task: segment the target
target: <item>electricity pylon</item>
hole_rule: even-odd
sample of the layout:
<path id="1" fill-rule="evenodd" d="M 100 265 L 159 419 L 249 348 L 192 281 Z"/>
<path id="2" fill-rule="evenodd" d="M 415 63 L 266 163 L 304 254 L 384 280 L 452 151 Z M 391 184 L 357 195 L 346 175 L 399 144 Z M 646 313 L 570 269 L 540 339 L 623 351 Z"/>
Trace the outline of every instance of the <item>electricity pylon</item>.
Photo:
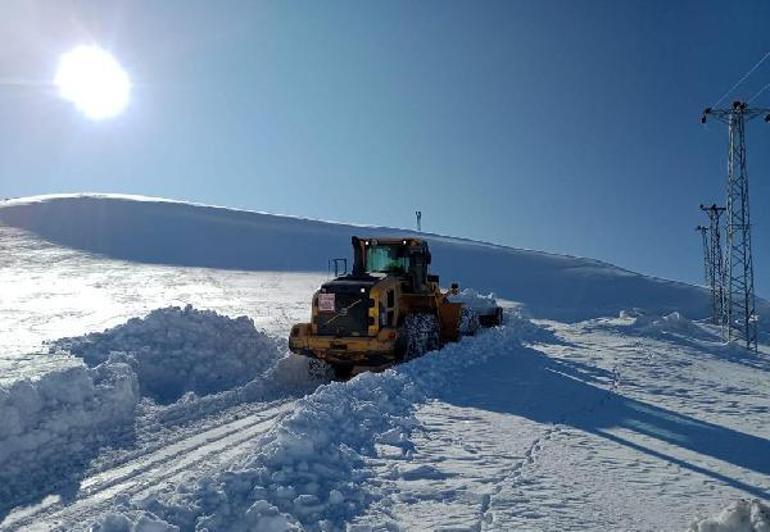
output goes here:
<path id="1" fill-rule="evenodd" d="M 712 319 L 715 324 L 725 324 L 724 306 L 725 284 L 721 238 L 721 227 L 720 218 L 726 208 L 715 205 L 707 206 L 701 204 L 700 208 L 709 216 L 708 237 L 707 246 L 704 246 L 704 251 L 707 255 L 707 283 L 710 288 L 712 299 Z"/>
<path id="2" fill-rule="evenodd" d="M 739 339 L 745 340 L 747 349 L 757 351 L 757 317 L 755 311 L 754 276 L 751 237 L 751 229 L 745 134 L 745 122 L 765 114 L 765 121 L 770 122 L 770 109 L 750 108 L 745 102 L 735 101 L 731 108 L 720 109 L 706 108 L 700 122 L 705 123 L 708 117 L 713 117 L 728 125 L 727 203 L 726 203 L 727 245 L 724 264 L 726 281 L 723 311 L 726 336 L 728 341 Z"/>
<path id="3" fill-rule="evenodd" d="M 704 260 L 704 278 L 707 286 L 711 286 L 710 283 L 712 277 L 711 273 L 710 252 L 708 237 L 708 227 L 700 225 L 695 227 L 695 231 L 700 232 L 702 239 L 702 245 Z"/>

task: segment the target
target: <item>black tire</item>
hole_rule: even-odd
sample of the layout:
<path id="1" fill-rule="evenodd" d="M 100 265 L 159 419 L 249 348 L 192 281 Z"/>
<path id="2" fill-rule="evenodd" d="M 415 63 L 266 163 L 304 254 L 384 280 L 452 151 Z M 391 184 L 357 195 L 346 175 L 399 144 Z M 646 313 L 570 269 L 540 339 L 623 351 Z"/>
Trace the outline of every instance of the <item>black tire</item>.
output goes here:
<path id="1" fill-rule="evenodd" d="M 308 367 L 308 375 L 312 380 L 325 381 L 331 380 L 334 373 L 333 368 L 325 362 L 321 360 L 312 358 L 309 362 Z"/>
<path id="2" fill-rule="evenodd" d="M 336 364 L 331 367 L 333 367 L 334 375 L 334 379 L 340 381 L 344 381 L 349 380 L 352 376 L 353 366 L 345 364 Z"/>
<path id="3" fill-rule="evenodd" d="M 464 305 L 462 308 L 458 328 L 459 336 L 474 336 L 480 327 L 481 327 L 480 320 L 478 313 L 469 307 Z"/>
<path id="4" fill-rule="evenodd" d="M 435 315 L 423 313 L 409 315 L 405 318 L 404 323 L 400 329 L 400 337 L 402 340 L 400 348 L 400 360 L 405 361 L 412 360 L 430 351 L 435 350 L 440 348 L 440 336 L 438 319 Z"/>

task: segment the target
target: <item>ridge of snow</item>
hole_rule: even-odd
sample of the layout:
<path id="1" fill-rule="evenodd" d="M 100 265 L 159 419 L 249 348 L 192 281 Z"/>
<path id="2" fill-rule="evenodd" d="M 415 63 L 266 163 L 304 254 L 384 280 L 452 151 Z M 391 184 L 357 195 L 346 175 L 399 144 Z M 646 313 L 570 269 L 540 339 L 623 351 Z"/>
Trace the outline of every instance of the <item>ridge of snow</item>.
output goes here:
<path id="1" fill-rule="evenodd" d="M 418 232 L 409 228 L 387 226 L 322 218 L 315 218 L 286 213 L 280 213 L 186 200 L 179 200 L 154 196 L 120 193 L 80 192 L 76 193 L 52 193 L 0 200 L 0 208 L 18 206 L 31 205 L 64 199 L 92 199 L 119 200 L 189 206 L 235 213 L 253 214 L 272 217 L 345 227 L 369 229 L 396 233 L 400 235 L 417 236 L 462 243 L 474 246 L 488 247 L 501 250 L 528 253 L 590 262 L 602 267 L 608 267 L 628 273 L 661 281 L 687 285 L 688 283 L 672 280 L 649 274 L 642 274 L 606 261 L 585 256 L 513 246 L 465 237 L 448 235 L 428 231 Z"/>
<path id="2" fill-rule="evenodd" d="M 48 478 L 74 476 L 69 474 L 96 455 L 99 447 L 119 441 L 122 435 L 132 433 L 138 417 L 146 418 L 147 424 L 176 425 L 239 403 L 287 393 L 298 388 L 299 374 L 307 381 L 307 364 L 285 356 L 284 341 L 270 337 L 256 330 L 252 321 L 247 317 L 229 318 L 212 311 L 200 311 L 188 306 L 158 309 L 103 332 L 51 342 L 51 356 L 73 355 L 78 362 L 38 376 L 0 385 L 0 511 L 8 504 L 20 504 L 19 497 L 31 497 L 46 486 Z"/>
<path id="3" fill-rule="evenodd" d="M 81 337 L 61 339 L 51 343 L 51 354 L 63 351 L 81 358 L 90 368 L 105 363 L 126 363 L 136 372 L 142 395 L 151 397 L 160 402 L 174 402 L 187 392 L 206 395 L 243 385 L 273 365 L 283 356 L 284 342 L 267 336 L 257 331 L 252 320 L 245 316 L 232 319 L 211 311 L 197 310 L 188 305 L 184 308 L 172 307 L 154 310 L 145 318 L 133 318 L 124 324 L 99 333 L 92 333 Z"/>
<path id="4" fill-rule="evenodd" d="M 108 441 L 132 421 L 139 394 L 137 379 L 131 368 L 124 364 L 113 363 L 100 365 L 91 369 L 84 366 L 65 368 L 59 371 L 53 371 L 34 379 L 19 380 L 10 385 L 0 385 L 0 502 L 0 511 L 7 504 L 18 503 L 19 496 L 33 496 L 37 491 L 35 486 L 44 485 L 55 472 L 65 473 L 72 467 L 93 456 L 93 449 Z"/>
<path id="5" fill-rule="evenodd" d="M 418 235 L 412 231 L 391 228 L 337 223 L 181 202 L 123 195 L 72 194 L 41 196 L 11 200 L 0 206 L 0 223 L 26 230 L 56 244 L 122 260 L 147 263 L 252 271 L 288 271 L 297 272 L 324 271 L 329 257 L 349 256 L 349 237 L 363 229 L 373 237 L 399 234 Z M 428 233 L 418 233 L 430 243 L 435 266 L 445 281 L 452 280 L 486 293 L 493 291 L 503 298 L 523 303 L 535 316 L 568 320 L 577 320 L 616 314 L 624 308 L 639 307 L 658 314 L 680 311 L 693 318 L 705 317 L 709 309 L 708 295 L 703 288 L 635 273 L 597 260 L 514 248 L 488 243 Z"/>

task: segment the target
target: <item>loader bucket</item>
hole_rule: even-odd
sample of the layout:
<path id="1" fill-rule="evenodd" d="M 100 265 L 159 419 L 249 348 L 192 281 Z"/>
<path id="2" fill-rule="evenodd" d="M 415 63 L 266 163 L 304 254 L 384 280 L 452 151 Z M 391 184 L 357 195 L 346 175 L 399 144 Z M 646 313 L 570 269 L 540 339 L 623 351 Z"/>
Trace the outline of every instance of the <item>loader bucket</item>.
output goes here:
<path id="1" fill-rule="evenodd" d="M 439 319 L 442 344 L 449 342 L 456 342 L 459 338 L 459 327 L 463 303 L 442 302 L 438 308 L 438 315 Z"/>

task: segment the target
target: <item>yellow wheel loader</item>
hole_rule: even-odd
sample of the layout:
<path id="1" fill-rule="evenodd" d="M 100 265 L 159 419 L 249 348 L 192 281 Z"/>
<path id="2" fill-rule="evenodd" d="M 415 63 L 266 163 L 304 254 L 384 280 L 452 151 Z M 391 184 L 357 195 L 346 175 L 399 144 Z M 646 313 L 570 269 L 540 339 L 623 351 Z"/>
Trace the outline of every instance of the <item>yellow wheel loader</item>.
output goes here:
<path id="1" fill-rule="evenodd" d="M 502 322 L 502 309 L 498 307 L 486 310 L 481 316 L 460 302 L 451 302 L 449 296 L 458 290 L 455 283 L 447 294 L 439 289 L 439 277 L 428 272 L 431 256 L 427 242 L 414 238 L 366 238 L 352 237 L 354 258 L 352 271 L 323 284 L 312 298 L 311 322 L 293 325 L 288 343 L 292 352 L 324 361 L 333 367 L 336 378 L 348 378 L 355 372 L 383 369 L 441 347 L 448 342 L 457 341 L 461 334 L 473 334 L 479 326 L 495 326 Z"/>

